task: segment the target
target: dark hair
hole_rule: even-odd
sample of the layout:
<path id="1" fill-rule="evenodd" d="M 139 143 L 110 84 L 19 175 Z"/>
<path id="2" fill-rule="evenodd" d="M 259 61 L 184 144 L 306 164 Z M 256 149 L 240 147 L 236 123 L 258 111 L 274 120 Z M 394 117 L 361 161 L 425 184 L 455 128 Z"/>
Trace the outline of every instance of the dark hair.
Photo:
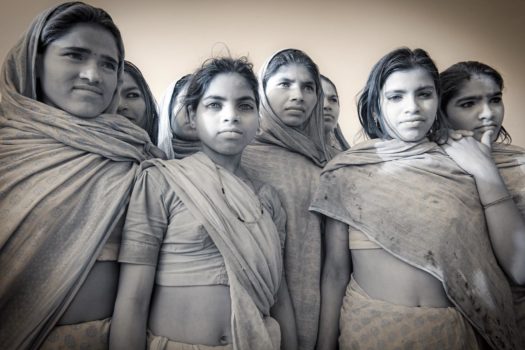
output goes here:
<path id="1" fill-rule="evenodd" d="M 157 144 L 157 139 L 158 127 L 159 119 L 157 109 L 156 102 L 152 93 L 144 77 L 138 67 L 137 67 L 132 63 L 128 61 L 124 61 L 124 71 L 130 74 L 137 84 L 144 98 L 146 106 L 146 125 L 145 129 L 149 135 L 151 140 L 155 144 Z"/>
<path id="2" fill-rule="evenodd" d="M 87 23 L 97 25 L 111 33 L 115 39 L 119 56 L 119 68 L 122 68 L 124 57 L 124 47 L 122 38 L 119 30 L 108 13 L 102 9 L 80 2 L 67 2 L 60 5 L 50 14 L 48 19 L 42 30 L 38 45 L 38 53 L 43 53 L 50 44 L 64 35 L 74 26 L 81 23 Z"/>
<path id="3" fill-rule="evenodd" d="M 248 83 L 253 92 L 257 108 L 258 108 L 259 104 L 258 82 L 253 70 L 253 66 L 246 57 L 235 59 L 228 57 L 221 57 L 219 58 L 212 58 L 205 61 L 201 67 L 201 68 L 196 71 L 191 78 L 184 101 L 184 105 L 186 108 L 190 107 L 195 111 L 200 101 L 211 82 L 217 75 L 225 73 L 236 73 L 242 76 Z"/>
<path id="4" fill-rule="evenodd" d="M 173 108 L 176 102 L 178 96 L 190 80 L 192 76 L 192 74 L 187 74 L 180 78 L 175 84 L 169 104 L 169 109 L 168 107 L 169 115 L 169 120 L 171 126 L 171 120 L 173 116 Z"/>
<path id="5" fill-rule="evenodd" d="M 480 75 L 486 76 L 492 79 L 501 90 L 503 90 L 504 84 L 501 74 L 491 67 L 480 62 L 474 61 L 463 61 L 453 65 L 440 74 L 441 92 L 441 108 L 446 118 L 449 118 L 446 114 L 446 108 L 451 99 L 455 97 L 463 86 L 465 82 L 469 81 L 473 76 Z M 502 125 L 501 128 L 497 136 L 497 138 L 506 143 L 511 143 L 512 139 L 510 135 Z"/>
<path id="6" fill-rule="evenodd" d="M 323 80 L 330 84 L 333 87 L 336 94 L 338 97 L 338 93 L 336 85 L 327 77 L 321 74 L 320 76 L 321 80 Z"/>
<path id="7" fill-rule="evenodd" d="M 399 48 L 382 57 L 374 66 L 369 76 L 365 87 L 362 91 L 358 101 L 358 113 L 360 122 L 368 137 L 373 138 L 390 138 L 387 131 L 382 125 L 382 114 L 380 106 L 380 93 L 383 86 L 389 76 L 394 72 L 410 70 L 417 68 L 422 68 L 432 77 L 438 98 L 440 94 L 439 74 L 437 68 L 427 52 L 422 49 Z M 427 135 L 433 141 L 446 141 L 447 129 L 448 124 L 444 118 L 438 107 L 437 116 Z"/>
<path id="8" fill-rule="evenodd" d="M 263 89 L 265 89 L 267 82 L 271 76 L 275 74 L 277 70 L 283 66 L 291 64 L 299 64 L 305 66 L 312 76 L 314 80 L 316 87 L 317 91 L 321 90 L 320 75 L 318 67 L 315 63 L 307 54 L 300 50 L 296 49 L 286 49 L 281 51 L 274 55 L 268 64 L 264 76 L 262 77 Z"/>

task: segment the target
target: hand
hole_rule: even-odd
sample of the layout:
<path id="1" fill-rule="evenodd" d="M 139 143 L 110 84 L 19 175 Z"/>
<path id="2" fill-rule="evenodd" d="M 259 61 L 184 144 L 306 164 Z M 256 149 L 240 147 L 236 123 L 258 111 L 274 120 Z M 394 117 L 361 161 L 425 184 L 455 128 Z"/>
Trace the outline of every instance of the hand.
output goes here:
<path id="1" fill-rule="evenodd" d="M 442 147 L 449 156 L 464 170 L 475 177 L 479 176 L 488 171 L 486 170 L 497 170 L 491 155 L 491 140 L 494 130 L 489 130 L 485 131 L 480 142 L 473 138 L 473 132 L 462 130 L 449 130 L 449 138 L 446 143 Z"/>

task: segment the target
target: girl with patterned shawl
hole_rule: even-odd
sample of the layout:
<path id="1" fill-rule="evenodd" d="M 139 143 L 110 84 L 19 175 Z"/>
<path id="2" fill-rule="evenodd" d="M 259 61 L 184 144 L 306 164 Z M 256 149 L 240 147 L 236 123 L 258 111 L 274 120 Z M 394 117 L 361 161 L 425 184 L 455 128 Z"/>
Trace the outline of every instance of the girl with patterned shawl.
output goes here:
<path id="1" fill-rule="evenodd" d="M 184 107 L 184 98 L 187 89 L 187 85 L 191 78 L 191 73 L 184 76 L 177 81 L 172 83 L 167 89 L 161 102 L 160 111 L 161 109 L 158 137 L 158 146 L 168 155 L 168 159 L 181 159 L 200 151 L 200 143 L 195 128 L 191 124 L 188 117 L 187 111 Z"/>
<path id="2" fill-rule="evenodd" d="M 511 137 L 503 127 L 504 109 L 502 97 L 503 79 L 497 71 L 488 65 L 474 61 L 456 63 L 440 74 L 442 93 L 441 105 L 447 119 L 453 128 L 461 131 L 454 132 L 456 139 L 450 139 L 444 148 L 461 167 L 474 176 L 482 202 L 490 202 L 493 198 L 484 198 L 489 190 L 497 191 L 496 196 L 503 199 L 495 202 L 489 206 L 485 205 L 485 213 L 488 229 L 502 236 L 512 237 L 511 244 L 519 254 L 507 254 L 508 262 L 504 262 L 512 273 L 506 274 L 510 281 L 514 299 L 514 307 L 520 335 L 525 336 L 525 281 L 522 276 L 525 265 L 525 183 L 525 149 L 510 145 Z M 483 176 L 489 176 L 490 186 L 480 187 L 488 180 L 483 180 Z"/>
<path id="3" fill-rule="evenodd" d="M 374 66 L 359 101 L 358 108 L 361 123 L 371 140 L 359 144 L 335 157 L 324 169 L 311 209 L 328 217 L 326 227 L 326 257 L 323 271 L 321 321 L 318 343 L 318 349 L 335 349 L 340 329 L 339 345 L 341 349 L 383 348 L 437 349 L 479 349 L 488 345 L 494 349 L 519 349 L 517 326 L 513 316 L 511 292 L 502 268 L 508 273 L 500 255 L 495 248 L 493 232 L 487 230 L 483 209 L 474 179 L 457 165 L 434 140 L 442 139 L 447 127 L 439 110 L 439 83 L 437 69 L 425 50 L 401 48 L 388 53 Z"/>
<path id="4" fill-rule="evenodd" d="M 147 131 L 153 143 L 157 145 L 157 139 L 159 119 L 156 101 L 144 77 L 139 69 L 131 62 L 125 60 L 124 67 L 123 82 L 120 91 L 119 105 L 117 109 L 117 113 L 124 116 L 129 119 L 135 124 Z"/>
<path id="5" fill-rule="evenodd" d="M 69 2 L 50 8 L 36 17 L 26 33 L 8 54 L 2 68 L 0 86 L 2 98 L 0 105 L 0 210 L 3 219 L 0 228 L 0 343 L 4 349 L 25 349 L 38 347 L 57 323 L 66 324 L 100 320 L 111 316 L 118 275 L 105 284 L 100 284 L 101 277 L 107 278 L 118 271 L 117 262 L 97 262 L 97 257 L 117 254 L 106 244 L 119 230 L 119 220 L 125 213 L 132 187 L 140 162 L 162 153 L 150 141 L 147 133 L 121 116 L 115 114 L 118 82 L 122 70 L 124 51 L 120 34 L 110 16 L 102 10 L 79 2 Z M 95 334 L 88 346 L 99 347 L 98 341 L 107 343 L 102 334 Z M 68 347 L 82 346 L 71 337 Z M 109 323 L 101 321 L 104 325 L 99 329 L 108 331 Z M 88 305 L 84 304 L 86 299 L 92 300 Z"/>
<path id="6" fill-rule="evenodd" d="M 324 96 L 323 111 L 325 134 L 325 139 L 327 143 L 327 149 L 330 153 L 332 158 L 339 153 L 351 148 L 346 140 L 338 123 L 340 109 L 339 98 L 336 86 L 328 77 L 321 75 L 321 82 Z"/>
<path id="7" fill-rule="evenodd" d="M 185 104 L 202 143 L 202 151 L 180 160 L 146 162 L 134 188 L 127 216 L 119 260 L 122 264 L 119 290 L 112 323 L 110 349 L 143 349 L 147 343 L 148 349 L 265 349 L 296 349 L 296 333 L 292 307 L 283 273 L 282 250 L 285 238 L 284 228 L 286 217 L 275 190 L 270 186 L 251 180 L 240 165 L 242 151 L 255 135 L 259 126 L 257 81 L 250 64 L 244 59 L 217 58 L 207 61 L 194 75 L 189 83 Z"/>
<path id="8" fill-rule="evenodd" d="M 315 348 L 320 302 L 321 246 L 321 217 L 307 211 L 318 182 L 320 170 L 325 164 L 329 156 L 324 138 L 323 113 L 323 98 L 318 69 L 315 63 L 304 52 L 294 49 L 286 49 L 273 54 L 261 69 L 259 78 L 261 129 L 254 141 L 244 152 L 242 162 L 249 175 L 276 188 L 282 201 L 287 214 L 285 257 L 285 272 L 296 317 L 300 349 L 311 349 Z"/>

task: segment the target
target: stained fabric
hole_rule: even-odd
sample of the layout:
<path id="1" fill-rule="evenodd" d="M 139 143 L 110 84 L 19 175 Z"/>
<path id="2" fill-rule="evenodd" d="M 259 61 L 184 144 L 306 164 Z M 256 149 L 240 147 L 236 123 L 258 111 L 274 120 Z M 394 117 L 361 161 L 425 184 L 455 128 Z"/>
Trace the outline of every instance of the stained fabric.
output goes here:
<path id="1" fill-rule="evenodd" d="M 429 273 L 441 281 L 450 300 L 494 349 L 518 349 L 518 332 L 514 318 L 510 287 L 493 254 L 486 226 L 484 214 L 473 178 L 458 167 L 437 144 L 431 142 L 407 143 L 397 140 L 382 141 L 371 140 L 355 146 L 350 150 L 340 154 L 327 165 L 322 174 L 319 189 L 312 204 L 311 209 L 352 226 L 364 233 L 393 255 L 413 266 Z"/>
<path id="2" fill-rule="evenodd" d="M 40 343 L 55 324 L 84 281 L 120 216 L 124 214 L 140 161 L 164 154 L 150 142 L 147 132 L 135 126 L 124 117 L 113 114 L 104 114 L 92 119 L 78 118 L 58 109 L 36 101 L 35 61 L 38 42 L 42 28 L 51 18 L 55 8 L 51 8 L 37 17 L 25 34 L 9 53 L 3 65 L 0 80 L 0 179 L 0 210 L 2 217 L 0 228 L 0 344 L 7 349 L 25 349 Z M 115 100 L 107 111 L 113 111 L 117 108 Z"/>
<path id="3" fill-rule="evenodd" d="M 77 324 L 67 325 L 55 326 L 42 345 L 38 350 L 83 350 L 87 349 L 98 350 L 102 350 L 109 349 L 109 335 L 111 320 L 109 317 L 108 319 L 92 321 Z"/>
<path id="4" fill-rule="evenodd" d="M 269 313 L 282 279 L 282 259 L 280 241 L 276 226 L 267 210 L 263 210 L 262 205 L 254 191 L 240 179 L 212 162 L 204 153 L 199 153 L 181 160 L 164 162 L 155 160 L 150 163 L 158 168 L 194 217 L 201 222 L 224 258 L 229 279 L 232 308 L 232 336 L 234 349 L 276 349 L 280 347 L 280 337 L 272 336 L 272 327 L 276 321 L 271 318 Z"/>
<path id="5" fill-rule="evenodd" d="M 522 215 L 525 217 L 525 149 L 516 146 L 501 144 L 493 144 L 492 149 L 492 155 L 495 162 L 506 185 L 508 190 Z M 513 294 L 514 305 L 519 331 L 522 336 L 522 343 L 525 344 L 525 286 L 511 285 L 511 289 Z"/>

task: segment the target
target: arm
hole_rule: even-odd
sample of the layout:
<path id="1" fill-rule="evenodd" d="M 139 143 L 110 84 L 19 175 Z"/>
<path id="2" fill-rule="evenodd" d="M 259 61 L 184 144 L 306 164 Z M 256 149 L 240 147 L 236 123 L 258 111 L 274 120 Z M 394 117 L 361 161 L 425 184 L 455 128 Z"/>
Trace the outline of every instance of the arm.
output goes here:
<path id="1" fill-rule="evenodd" d="M 156 267 L 152 266 L 123 263 L 121 267 L 118 292 L 110 330 L 110 350 L 123 349 L 133 349 L 142 350 L 146 349 L 146 333 L 150 300 L 153 288 Z"/>
<path id="2" fill-rule="evenodd" d="M 491 156 L 491 147 L 490 138 L 493 131 L 486 131 L 480 142 L 471 137 L 463 137 L 459 140 L 449 139 L 443 148 L 458 165 L 474 177 L 481 202 L 484 208 L 489 235 L 496 258 L 507 275 L 514 283 L 525 284 L 525 220 L 510 195 L 496 165 Z"/>
<path id="3" fill-rule="evenodd" d="M 350 277 L 350 256 L 348 236 L 348 225 L 336 220 L 328 218 L 326 222 L 326 230 L 325 234 L 326 252 L 321 284 L 321 303 L 320 324 L 317 345 L 317 350 L 330 349 L 336 349 L 339 330 L 339 319 L 342 302 Z"/>
<path id="4" fill-rule="evenodd" d="M 297 349 L 297 333 L 294 312 L 285 277 L 283 276 L 282 281 L 277 296 L 277 300 L 270 310 L 271 315 L 276 319 L 280 326 L 281 332 L 281 349 L 292 350 Z"/>

